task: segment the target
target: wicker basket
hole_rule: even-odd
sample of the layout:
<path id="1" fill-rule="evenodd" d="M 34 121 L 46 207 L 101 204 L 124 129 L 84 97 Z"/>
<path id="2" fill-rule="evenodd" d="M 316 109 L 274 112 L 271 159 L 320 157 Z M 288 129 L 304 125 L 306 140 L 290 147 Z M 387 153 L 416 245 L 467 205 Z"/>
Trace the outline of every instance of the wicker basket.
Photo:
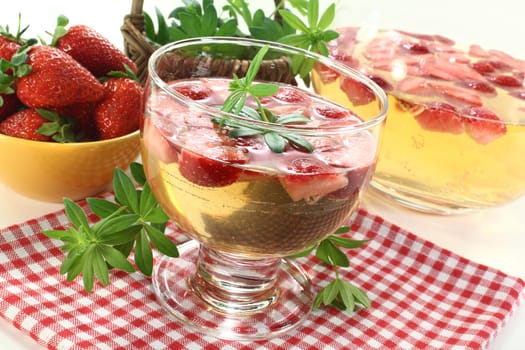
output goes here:
<path id="1" fill-rule="evenodd" d="M 144 35 L 145 23 L 145 18 L 143 12 L 143 0 L 132 0 L 132 6 L 130 14 L 126 15 L 121 30 L 124 41 L 124 50 L 127 56 L 131 58 L 135 63 L 138 69 L 138 76 L 141 82 L 145 81 L 147 73 L 147 69 L 148 59 L 157 48 L 148 41 Z M 259 71 L 258 78 L 263 80 L 276 81 L 295 84 L 295 80 L 292 75 L 286 58 L 267 60 L 263 62 Z M 215 59 L 209 63 L 210 68 L 223 76 L 230 76 L 234 73 L 241 77 L 244 75 L 249 65 L 249 61 L 245 60 L 233 60 Z M 174 62 L 172 67 L 178 67 L 179 62 L 181 69 L 180 74 L 174 74 L 179 78 L 187 78 L 184 72 L 190 71 L 192 66 L 200 63 L 198 61 L 192 62 L 192 59 L 188 57 L 173 57 Z M 282 6 L 282 1 L 275 0 L 276 6 Z"/>

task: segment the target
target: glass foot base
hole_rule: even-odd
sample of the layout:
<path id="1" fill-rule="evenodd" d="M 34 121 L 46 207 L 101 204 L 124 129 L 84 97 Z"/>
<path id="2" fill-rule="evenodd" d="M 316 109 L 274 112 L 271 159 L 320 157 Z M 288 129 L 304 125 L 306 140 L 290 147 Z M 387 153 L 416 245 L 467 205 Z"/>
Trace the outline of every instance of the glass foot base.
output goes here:
<path id="1" fill-rule="evenodd" d="M 158 299 L 169 315 L 194 330 L 223 339 L 244 341 L 251 340 L 263 340 L 278 336 L 298 327 L 306 318 L 310 312 L 313 300 L 313 294 L 310 280 L 305 271 L 292 261 L 282 259 L 275 284 L 274 291 L 267 306 L 252 312 L 228 312 L 228 305 L 214 305 L 206 301 L 192 286 L 192 279 L 196 271 L 196 263 L 199 253 L 199 243 L 192 240 L 179 246 L 180 257 L 174 258 L 164 256 L 157 260 L 153 273 L 153 286 Z"/>

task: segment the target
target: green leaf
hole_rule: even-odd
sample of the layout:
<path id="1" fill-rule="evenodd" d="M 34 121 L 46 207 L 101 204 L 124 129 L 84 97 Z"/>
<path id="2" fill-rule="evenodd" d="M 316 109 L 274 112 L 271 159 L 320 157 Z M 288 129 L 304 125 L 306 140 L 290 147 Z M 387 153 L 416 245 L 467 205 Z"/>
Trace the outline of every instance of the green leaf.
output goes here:
<path id="1" fill-rule="evenodd" d="M 118 245 L 116 245 L 113 247 L 124 255 L 122 256 L 128 257 L 130 254 L 133 248 L 135 241 L 135 240 L 126 243 Z"/>
<path id="2" fill-rule="evenodd" d="M 308 4 L 308 8 L 307 17 L 309 26 L 311 29 L 316 28 L 317 28 L 317 24 L 319 13 L 319 5 L 318 0 L 310 0 Z"/>
<path id="3" fill-rule="evenodd" d="M 120 251 L 110 246 L 106 245 L 101 245 L 99 248 L 101 252 L 108 264 L 115 268 L 128 272 L 134 272 L 135 270 L 133 266 Z"/>
<path id="4" fill-rule="evenodd" d="M 341 227 L 334 232 L 335 235 L 338 235 L 350 232 L 350 227 L 348 226 L 343 226 Z"/>
<path id="5" fill-rule="evenodd" d="M 130 208 L 133 212 L 138 213 L 139 211 L 139 199 L 134 185 L 130 179 L 122 169 L 116 168 L 114 172 L 113 185 L 115 196 L 118 202 Z"/>
<path id="6" fill-rule="evenodd" d="M 85 199 L 89 207 L 98 217 L 103 218 L 108 217 L 120 208 L 122 208 L 117 204 L 112 202 L 101 198 L 91 197 Z"/>
<path id="7" fill-rule="evenodd" d="M 279 86 L 276 84 L 263 83 L 259 83 L 254 85 L 250 87 L 250 93 L 252 96 L 261 97 L 270 96 L 274 94 L 279 90 Z"/>
<path id="8" fill-rule="evenodd" d="M 351 312 L 354 310 L 355 306 L 355 300 L 354 295 L 351 288 L 352 286 L 347 282 L 341 280 L 340 283 L 340 298 L 345 307 L 346 310 Z"/>
<path id="9" fill-rule="evenodd" d="M 146 183 L 143 188 L 141 192 L 140 199 L 139 203 L 140 203 L 139 213 L 143 218 L 149 214 L 157 204 L 157 202 L 154 196 L 148 183 Z"/>
<path id="10" fill-rule="evenodd" d="M 106 232 L 99 235 L 100 243 L 111 245 L 120 245 L 125 244 L 129 242 L 133 242 L 137 233 L 139 233 L 143 226 L 141 225 L 132 225 L 121 230 L 117 231 Z"/>
<path id="11" fill-rule="evenodd" d="M 313 152 L 314 148 L 313 147 L 307 140 L 300 136 L 291 134 L 282 134 L 281 136 L 297 146 L 309 152 Z"/>
<path id="12" fill-rule="evenodd" d="M 82 209 L 77 203 L 70 199 L 66 197 L 63 201 L 66 215 L 71 223 L 78 228 L 79 227 L 84 227 L 88 228 L 89 226 L 88 220 L 86 215 Z"/>
<path id="13" fill-rule="evenodd" d="M 320 30 L 324 30 L 329 27 L 332 23 L 335 17 L 335 5 L 333 2 L 325 11 L 322 15 L 317 25 L 317 29 Z"/>
<path id="14" fill-rule="evenodd" d="M 248 87 L 249 86 L 255 78 L 257 73 L 264 58 L 269 49 L 269 45 L 264 45 L 266 46 L 261 47 L 257 53 L 253 58 L 249 66 L 245 76 Z"/>
<path id="15" fill-rule="evenodd" d="M 321 55 L 327 57 L 329 55 L 329 51 L 326 45 L 322 42 L 318 42 L 316 46 L 317 48 L 317 52 Z"/>
<path id="16" fill-rule="evenodd" d="M 274 132 L 269 132 L 264 134 L 264 139 L 266 143 L 272 151 L 272 152 L 277 153 L 282 153 L 284 150 L 286 146 L 286 142 L 284 137 Z"/>
<path id="17" fill-rule="evenodd" d="M 165 255 L 172 257 L 178 257 L 179 253 L 176 245 L 167 237 L 161 232 L 155 228 L 145 224 L 144 228 L 146 231 L 150 240 L 153 244 L 159 251 Z"/>
<path id="18" fill-rule="evenodd" d="M 232 19 L 224 23 L 218 28 L 216 32 L 216 36 L 234 36 L 237 30 L 238 26 L 238 22 L 236 19 Z"/>
<path id="19" fill-rule="evenodd" d="M 194 15 L 189 13 L 182 12 L 179 14 L 180 24 L 180 28 L 185 32 L 186 32 L 189 37 L 198 37 L 200 34 L 201 25 L 198 17 Z"/>
<path id="20" fill-rule="evenodd" d="M 335 298 L 336 298 L 340 291 L 339 280 L 337 279 L 328 284 L 324 289 L 323 294 L 323 303 L 326 305 L 330 305 Z"/>
<path id="21" fill-rule="evenodd" d="M 324 295 L 325 290 L 323 288 L 316 296 L 314 299 L 312 306 L 313 309 L 319 309 L 322 303 L 323 303 Z"/>
<path id="22" fill-rule="evenodd" d="M 212 6 L 208 6 L 205 10 L 204 14 L 201 19 L 200 22 L 200 35 L 203 36 L 212 36 L 215 34 L 216 28 L 218 24 L 218 19 L 216 9 Z"/>
<path id="23" fill-rule="evenodd" d="M 151 247 L 149 246 L 149 242 L 144 231 L 141 231 L 138 236 L 136 240 L 135 253 L 135 262 L 137 266 L 142 273 L 147 276 L 151 276 L 153 267 L 153 257 Z"/>
<path id="24" fill-rule="evenodd" d="M 71 238 L 71 233 L 69 231 L 59 230 L 46 230 L 41 232 L 43 234 L 49 238 L 54 239 L 61 240 L 68 239 L 70 236 Z"/>
<path id="25" fill-rule="evenodd" d="M 167 43 L 170 41 L 168 26 L 166 22 L 166 20 L 161 10 L 157 8 L 155 8 L 155 12 L 157 17 L 157 33 L 156 38 L 155 36 L 157 42 L 162 44 Z"/>
<path id="26" fill-rule="evenodd" d="M 258 111 L 250 107 L 246 106 L 244 106 L 239 114 L 239 116 L 261 121 L 261 116 Z M 235 120 L 231 120 L 238 123 L 240 123 L 242 122 Z"/>
<path id="27" fill-rule="evenodd" d="M 354 240 L 349 238 L 334 236 L 329 236 L 327 239 L 331 241 L 333 243 L 340 246 L 348 249 L 352 249 L 362 247 L 364 244 L 368 242 L 368 240 Z"/>
<path id="28" fill-rule="evenodd" d="M 83 270 L 86 263 L 86 256 L 87 256 L 86 252 L 77 252 L 75 249 L 75 255 L 74 253 L 70 260 L 68 260 L 69 254 L 63 264 L 66 265 L 63 272 L 68 274 L 66 280 L 69 282 L 73 281 Z M 70 253 L 74 252 L 72 250 Z M 62 268 L 61 271 L 62 274 Z M 66 263 L 67 260 L 67 265 Z"/>
<path id="29" fill-rule="evenodd" d="M 338 38 L 339 37 L 339 33 L 337 31 L 331 30 L 327 30 L 322 33 L 322 37 L 321 37 L 324 42 L 328 42 Z"/>
<path id="30" fill-rule="evenodd" d="M 151 41 L 155 42 L 157 38 L 156 37 L 155 29 L 152 18 L 151 17 L 147 12 L 143 12 L 144 17 L 145 21 L 144 30 L 145 37 Z"/>
<path id="31" fill-rule="evenodd" d="M 230 138 L 235 138 L 251 136 L 257 135 L 262 133 L 264 131 L 254 129 L 244 128 L 235 128 L 237 129 L 232 129 L 229 133 Z"/>
<path id="32" fill-rule="evenodd" d="M 92 229 L 96 237 L 102 239 L 108 235 L 112 233 L 116 233 L 131 227 L 138 222 L 140 216 L 136 214 L 124 214 L 113 217 L 108 217 L 101 220 L 92 226 Z"/>
<path id="33" fill-rule="evenodd" d="M 72 270 L 77 269 L 74 266 L 82 265 L 82 262 L 80 260 L 82 255 L 79 250 L 80 249 L 71 249 L 66 256 L 66 257 L 62 263 L 60 269 L 59 274 L 63 275 L 67 273 L 70 274 L 74 273 L 68 271 Z M 81 272 L 82 266 L 79 267 L 77 275 Z"/>
<path id="34" fill-rule="evenodd" d="M 139 185 L 143 185 L 147 182 L 146 177 L 143 166 L 141 163 L 136 162 L 132 162 L 131 164 L 130 162 L 130 172 L 133 177 L 133 178 Z"/>
<path id="35" fill-rule="evenodd" d="M 295 254 L 288 256 L 288 258 L 299 258 L 307 256 L 312 253 L 316 246 L 313 246 L 305 250 Z"/>
<path id="36" fill-rule="evenodd" d="M 306 123 L 310 121 L 311 121 L 311 119 L 301 114 L 286 114 L 288 115 L 283 115 L 281 116 L 277 119 L 277 123 L 282 124 L 302 123 Z"/>
<path id="37" fill-rule="evenodd" d="M 351 292 L 355 298 L 356 301 L 360 303 L 363 307 L 368 308 L 372 307 L 371 306 L 371 302 L 365 291 L 364 291 L 360 288 L 349 283 L 343 281 L 343 282 Z"/>
<path id="38" fill-rule="evenodd" d="M 106 287 L 109 283 L 109 274 L 107 265 L 100 250 L 98 249 L 94 249 L 92 253 L 92 260 L 93 268 L 96 278 Z"/>
<path id="39" fill-rule="evenodd" d="M 306 33 L 310 33 L 310 29 L 304 24 L 300 18 L 287 10 L 279 10 L 279 13 L 285 22 L 286 22 L 293 28 L 301 32 Z"/>
<path id="40" fill-rule="evenodd" d="M 155 207 L 157 208 L 152 209 L 147 215 L 143 217 L 144 221 L 152 223 L 161 224 L 165 223 L 170 220 L 169 219 L 169 218 L 163 209 L 159 207 Z"/>
<path id="41" fill-rule="evenodd" d="M 94 283 L 94 266 L 92 262 L 93 261 L 91 261 L 84 264 L 82 271 L 83 282 L 84 288 L 88 293 L 92 291 Z"/>
<path id="42" fill-rule="evenodd" d="M 327 239 L 320 242 L 316 251 L 316 257 L 326 263 L 330 265 L 334 265 L 338 266 L 347 267 L 349 266 L 349 262 L 348 258 L 344 252 L 343 252 L 335 246 Z"/>
<path id="43" fill-rule="evenodd" d="M 308 49 L 308 48 L 310 44 L 310 38 L 308 34 L 290 34 L 279 39 L 279 42 L 293 46 L 304 49 Z M 295 55 L 291 58 L 296 57 Z"/>

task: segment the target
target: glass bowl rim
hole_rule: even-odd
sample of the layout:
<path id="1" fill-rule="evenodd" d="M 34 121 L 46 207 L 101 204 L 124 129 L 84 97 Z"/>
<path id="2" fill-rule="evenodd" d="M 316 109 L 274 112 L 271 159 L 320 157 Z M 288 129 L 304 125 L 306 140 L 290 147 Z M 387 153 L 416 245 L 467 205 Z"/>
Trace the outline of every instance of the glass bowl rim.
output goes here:
<path id="1" fill-rule="evenodd" d="M 389 101 L 383 89 L 372 80 L 362 73 L 341 63 L 316 53 L 281 43 L 249 38 L 227 37 L 213 36 L 215 37 L 205 37 L 193 38 L 177 41 L 163 45 L 153 52 L 148 61 L 148 79 L 152 81 L 146 84 L 147 90 L 152 87 L 147 85 L 152 82 L 170 96 L 174 98 L 179 102 L 208 114 L 215 114 L 222 115 L 248 122 L 262 125 L 266 128 L 278 132 L 292 132 L 306 135 L 317 134 L 325 132 L 336 134 L 370 129 L 384 121 L 387 114 Z M 261 46 L 268 45 L 282 51 L 302 54 L 315 60 L 337 71 L 356 80 L 371 89 L 381 106 L 380 111 L 373 117 L 367 120 L 346 125 L 339 125 L 331 126 L 327 125 L 315 126 L 293 125 L 280 125 L 243 117 L 232 113 L 228 113 L 187 97 L 173 89 L 158 75 L 155 69 L 155 62 L 164 54 L 171 51 L 192 45 L 209 43 L 210 42 L 221 44 L 241 44 L 245 46 Z M 341 106 L 319 95 L 315 95 L 328 101 L 332 104 Z M 345 107 L 341 108 L 350 109 Z"/>

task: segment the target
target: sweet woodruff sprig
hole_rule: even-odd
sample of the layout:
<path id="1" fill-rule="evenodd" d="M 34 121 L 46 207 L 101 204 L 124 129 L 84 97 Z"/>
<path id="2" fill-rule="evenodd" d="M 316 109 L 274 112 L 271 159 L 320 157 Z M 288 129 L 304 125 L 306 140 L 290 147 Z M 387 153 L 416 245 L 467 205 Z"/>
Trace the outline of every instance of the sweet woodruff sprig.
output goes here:
<path id="1" fill-rule="evenodd" d="M 307 123 L 310 119 L 300 114 L 288 114 L 277 117 L 275 114 L 263 107 L 260 98 L 273 95 L 279 90 L 279 85 L 270 83 L 260 83 L 254 84 L 254 80 L 264 58 L 270 47 L 264 45 L 257 53 L 251 62 L 244 77 L 240 79 L 235 73 L 233 79 L 229 84 L 230 95 L 225 99 L 221 110 L 254 120 L 281 125 Z M 232 138 L 246 137 L 258 135 L 263 135 L 265 142 L 272 151 L 276 153 L 283 153 L 288 142 L 296 146 L 306 151 L 310 152 L 314 151 L 312 145 L 302 137 L 282 132 L 276 132 L 271 128 L 259 123 L 251 123 L 239 119 L 231 118 L 223 115 L 219 118 L 213 118 L 212 121 L 219 125 L 219 127 L 227 126 L 229 129 L 228 135 Z M 257 110 L 245 105 L 249 95 L 254 100 L 257 106 Z"/>
<path id="2" fill-rule="evenodd" d="M 296 258 L 307 256 L 314 252 L 316 257 L 324 263 L 332 267 L 335 275 L 335 279 L 322 288 L 316 296 L 314 300 L 313 308 L 317 309 L 323 304 L 327 306 L 333 306 L 342 310 L 353 311 L 357 303 L 366 308 L 371 307 L 371 302 L 364 290 L 343 279 L 338 268 L 346 268 L 350 266 L 349 256 L 340 248 L 351 249 L 361 248 L 369 240 L 356 240 L 340 236 L 349 232 L 350 228 L 344 225 L 334 233 L 318 243 L 318 244 L 305 251 L 291 257 Z"/>
<path id="3" fill-rule="evenodd" d="M 63 230 L 47 230 L 42 233 L 50 238 L 65 242 L 61 249 L 68 252 L 61 265 L 60 274 L 65 275 L 68 283 L 82 276 L 83 286 L 88 293 L 92 291 L 96 280 L 106 287 L 110 282 L 110 270 L 114 268 L 131 273 L 137 271 L 128 258 L 135 247 L 134 261 L 139 271 L 148 276 L 152 274 L 153 262 L 153 255 L 151 244 L 162 254 L 172 257 L 179 257 L 177 246 L 165 234 L 165 229 L 169 218 L 154 197 L 146 180 L 141 163 L 131 163 L 131 178 L 121 169 L 115 169 L 113 182 L 115 197 L 114 201 L 94 197 L 86 199 L 89 209 L 100 219 L 91 225 L 85 211 L 76 203 L 70 199 L 64 199 L 65 213 L 71 224 Z M 349 259 L 340 247 L 350 249 L 361 247 L 366 241 L 340 237 L 350 230 L 345 225 L 315 246 L 290 258 L 304 257 L 314 252 L 317 258 L 334 269 L 335 278 L 318 293 L 314 301 L 314 308 L 318 308 L 322 305 L 331 306 L 351 312 L 357 303 L 369 308 L 370 301 L 365 292 L 342 278 L 339 268 L 349 266 Z M 132 180 L 139 184 L 137 188 Z"/>
<path id="4" fill-rule="evenodd" d="M 91 292 L 96 277 L 106 287 L 109 283 L 109 269 L 114 268 L 129 272 L 134 272 L 135 268 L 127 259 L 131 252 L 135 247 L 134 261 L 138 269 L 147 276 L 151 276 L 153 265 L 153 256 L 150 243 L 163 254 L 173 257 L 178 257 L 178 251 L 176 245 L 163 234 L 169 218 L 158 204 L 146 180 L 142 165 L 138 163 L 131 163 L 130 168 L 133 179 L 141 186 L 137 188 L 130 177 L 120 169 L 116 169 L 114 173 L 113 184 L 115 196 L 115 201 L 98 198 L 86 198 L 90 210 L 101 219 L 90 226 L 87 215 L 78 204 L 68 198 L 64 199 L 65 212 L 71 224 L 66 230 L 47 230 L 42 233 L 50 238 L 61 240 L 64 244 L 61 249 L 68 252 L 66 257 L 61 266 L 60 273 L 67 276 L 67 281 L 72 281 L 82 274 L 83 284 L 86 291 Z"/>

